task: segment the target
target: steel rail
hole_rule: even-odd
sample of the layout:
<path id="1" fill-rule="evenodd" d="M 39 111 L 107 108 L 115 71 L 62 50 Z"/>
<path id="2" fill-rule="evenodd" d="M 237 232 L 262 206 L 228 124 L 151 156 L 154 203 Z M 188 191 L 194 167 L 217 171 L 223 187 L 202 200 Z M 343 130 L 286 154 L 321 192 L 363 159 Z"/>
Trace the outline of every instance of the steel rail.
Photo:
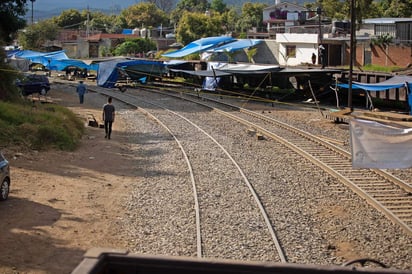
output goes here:
<path id="1" fill-rule="evenodd" d="M 399 225 L 406 233 L 412 235 L 412 186 L 383 170 L 371 169 L 364 170 L 360 169 L 354 170 L 351 165 L 351 155 L 346 151 L 316 136 L 277 120 L 243 108 L 230 104 L 194 94 L 185 94 L 170 90 L 180 95 L 169 94 L 171 92 L 160 92 L 163 94 L 176 97 L 198 103 L 217 111 L 230 118 L 250 127 L 255 127 L 262 133 L 273 139 L 278 141 L 317 165 L 340 181 L 378 210 L 394 223 Z M 225 106 L 256 118 L 276 125 L 301 137 L 301 140 L 294 140 L 295 144 L 266 129 L 246 120 L 207 104 L 206 101 Z M 369 182 L 370 178 L 374 178 L 375 182 L 384 183 L 386 187 L 385 191 L 380 190 L 375 184 Z M 324 157 L 319 151 L 321 148 L 325 148 Z M 379 194 L 386 191 L 389 194 Z M 319 146 L 312 146 L 314 142 Z"/>
<path id="2" fill-rule="evenodd" d="M 196 233 L 196 253 L 198 258 L 202 258 L 203 254 L 202 247 L 202 242 L 200 220 L 200 209 L 198 196 L 197 191 L 196 183 L 192 166 L 188 156 L 183 146 L 177 137 L 172 131 L 171 129 L 155 116 L 145 109 L 123 98 L 117 94 L 110 93 L 105 90 L 99 89 L 100 90 L 94 89 L 88 89 L 92 90 L 98 93 L 113 97 L 122 102 L 128 105 L 135 107 L 139 111 L 148 116 L 154 120 L 166 130 L 174 139 L 180 149 L 182 153 L 189 171 L 193 191 L 194 201 Z"/>
<path id="3" fill-rule="evenodd" d="M 267 213 L 257 193 L 240 166 L 225 148 L 212 136 L 187 118 L 161 105 L 140 99 L 140 101 L 163 109 L 183 119 L 189 123 L 211 139 L 226 155 L 232 162 L 237 169 L 244 181 L 256 203 L 256 204 L 260 211 L 276 249 L 278 257 L 282 263 L 286 263 L 287 259 L 284 251 L 282 247 Z M 194 195 L 196 195 L 196 202 L 197 234 L 198 232 L 197 241 L 198 258 L 202 256 L 201 238 L 200 213 L 200 206 L 197 197 L 196 186 L 190 162 L 182 146 L 171 130 L 152 114 L 143 108 L 139 107 L 122 97 L 132 98 L 136 99 L 136 97 L 128 94 L 115 94 L 105 92 L 107 91 L 94 90 L 97 92 L 105 94 L 107 96 L 111 96 L 127 104 L 135 106 L 139 110 L 150 116 L 167 129 L 170 134 L 174 137 L 185 156 L 185 158 L 188 162 L 188 166 L 190 167 L 192 183 L 194 188 Z"/>
<path id="4" fill-rule="evenodd" d="M 263 205 L 253 186 L 239 165 L 226 149 L 212 136 L 187 118 L 179 114 L 178 113 L 158 104 L 141 100 L 148 104 L 158 107 L 162 108 L 175 115 L 178 116 L 186 121 L 196 128 L 211 139 L 226 155 L 232 162 L 235 166 L 242 177 L 245 183 L 249 189 L 262 215 L 267 226 L 269 232 L 276 247 L 277 253 L 280 258 L 281 262 L 287 262 L 286 255 L 285 257 L 284 251 L 276 234 L 273 228 L 273 226 Z"/>

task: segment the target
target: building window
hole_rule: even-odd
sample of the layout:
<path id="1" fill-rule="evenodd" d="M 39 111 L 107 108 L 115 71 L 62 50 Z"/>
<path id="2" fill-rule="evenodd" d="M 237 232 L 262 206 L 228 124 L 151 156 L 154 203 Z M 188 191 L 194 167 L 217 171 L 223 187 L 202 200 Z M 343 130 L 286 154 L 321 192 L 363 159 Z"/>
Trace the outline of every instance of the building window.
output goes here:
<path id="1" fill-rule="evenodd" d="M 289 58 L 296 58 L 296 46 L 294 45 L 287 45 L 286 48 L 286 57 Z"/>

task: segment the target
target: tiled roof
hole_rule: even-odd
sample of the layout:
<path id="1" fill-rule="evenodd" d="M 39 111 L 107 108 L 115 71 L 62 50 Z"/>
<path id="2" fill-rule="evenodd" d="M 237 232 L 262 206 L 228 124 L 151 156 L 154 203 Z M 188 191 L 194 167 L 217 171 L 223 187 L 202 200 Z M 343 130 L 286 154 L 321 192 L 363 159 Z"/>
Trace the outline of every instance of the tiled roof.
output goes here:
<path id="1" fill-rule="evenodd" d="M 134 38 L 138 38 L 141 36 L 135 35 L 117 34 L 101 33 L 99 34 L 93 35 L 88 37 L 87 40 L 90 41 L 99 41 L 103 39 L 119 39 Z"/>

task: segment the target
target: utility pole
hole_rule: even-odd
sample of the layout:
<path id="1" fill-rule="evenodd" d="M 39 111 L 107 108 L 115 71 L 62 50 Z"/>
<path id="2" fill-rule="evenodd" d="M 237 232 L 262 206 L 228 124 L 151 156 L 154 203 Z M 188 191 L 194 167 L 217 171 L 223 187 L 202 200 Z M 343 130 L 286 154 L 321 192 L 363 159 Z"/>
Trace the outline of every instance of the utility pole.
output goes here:
<path id="1" fill-rule="evenodd" d="M 318 16 L 318 25 L 319 29 L 318 44 L 320 45 L 322 42 L 322 34 L 321 21 L 321 17 L 322 9 L 319 5 L 319 7 L 317 7 L 316 12 Z"/>
<path id="2" fill-rule="evenodd" d="M 86 36 L 88 39 L 90 34 L 89 21 L 90 18 L 89 13 L 89 6 L 87 6 L 87 15 L 86 30 Z"/>
<path id="3" fill-rule="evenodd" d="M 350 55 L 349 74 L 349 78 L 348 99 L 348 109 L 349 107 L 351 111 L 353 111 L 352 98 L 352 92 L 353 72 L 353 68 L 355 56 L 355 27 L 356 23 L 355 8 L 355 0 L 351 0 L 350 11 L 351 19 L 350 24 Z"/>
<path id="4" fill-rule="evenodd" d="M 33 3 L 37 0 L 30 0 L 31 2 L 31 24 L 34 24 L 34 5 Z"/>

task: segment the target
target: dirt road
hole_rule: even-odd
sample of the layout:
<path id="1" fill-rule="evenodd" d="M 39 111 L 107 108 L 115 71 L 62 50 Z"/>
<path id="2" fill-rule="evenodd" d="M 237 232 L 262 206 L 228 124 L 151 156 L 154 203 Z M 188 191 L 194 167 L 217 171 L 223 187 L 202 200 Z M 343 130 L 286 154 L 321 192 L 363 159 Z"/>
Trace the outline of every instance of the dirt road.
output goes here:
<path id="1" fill-rule="evenodd" d="M 104 139 L 104 129 L 88 127 L 80 147 L 75 152 L 50 151 L 46 152 L 24 151 L 13 149 L 5 149 L 4 153 L 10 162 L 12 182 L 9 200 L 0 203 L 0 273 L 70 273 L 82 259 L 85 252 L 92 247 L 125 248 L 124 239 L 119 238 L 119 221 L 123 217 L 122 199 L 137 181 L 136 172 L 131 168 L 133 161 L 128 154 L 127 136 L 123 130 L 120 114 L 117 116 L 111 140 Z M 101 108 L 105 101 L 104 97 L 91 93 L 87 93 L 84 106 L 79 104 L 74 89 L 56 85 L 49 94 L 55 102 L 67 106 L 85 120 L 90 113 L 101 118 Z"/>

